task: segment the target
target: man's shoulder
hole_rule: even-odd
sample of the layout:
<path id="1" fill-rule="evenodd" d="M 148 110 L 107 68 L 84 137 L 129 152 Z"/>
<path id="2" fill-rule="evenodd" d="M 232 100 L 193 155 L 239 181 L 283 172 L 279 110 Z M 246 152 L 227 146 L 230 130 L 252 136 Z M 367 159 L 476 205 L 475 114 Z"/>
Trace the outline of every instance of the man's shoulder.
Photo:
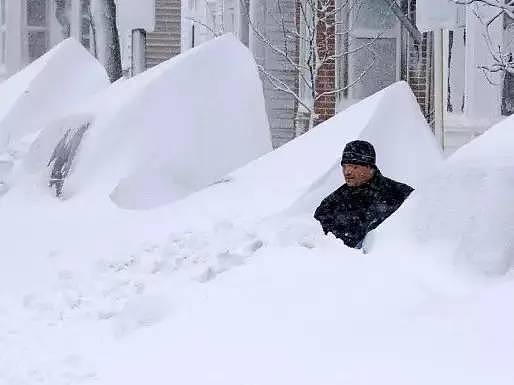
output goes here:
<path id="1" fill-rule="evenodd" d="M 323 199 L 322 203 L 324 202 L 328 202 L 341 199 L 341 197 L 345 196 L 346 195 L 348 190 L 348 185 L 344 184 L 338 188 Z"/>
<path id="2" fill-rule="evenodd" d="M 402 196 L 407 197 L 414 189 L 410 186 L 406 184 L 392 179 L 382 175 L 380 175 L 379 180 L 377 184 L 379 189 L 385 192 L 391 193 L 395 193 Z"/>

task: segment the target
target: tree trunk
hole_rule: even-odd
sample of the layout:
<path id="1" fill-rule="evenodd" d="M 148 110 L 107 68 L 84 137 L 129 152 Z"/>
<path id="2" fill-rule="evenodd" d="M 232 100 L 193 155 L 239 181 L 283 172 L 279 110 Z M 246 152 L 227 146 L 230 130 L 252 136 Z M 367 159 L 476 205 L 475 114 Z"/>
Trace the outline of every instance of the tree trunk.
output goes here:
<path id="1" fill-rule="evenodd" d="M 62 33 L 64 38 L 70 38 L 70 22 L 68 13 L 69 11 L 65 0 L 55 0 L 55 16 L 62 28 Z"/>
<path id="2" fill-rule="evenodd" d="M 413 39 L 415 43 L 422 45 L 423 36 L 417 27 L 415 23 L 412 22 L 407 15 L 404 14 L 401 8 L 395 0 L 383 0 L 389 5 L 392 12 L 399 20 L 401 23 L 407 30 Z"/>
<path id="3" fill-rule="evenodd" d="M 95 33 L 95 45 L 98 59 L 104 66 L 108 74 L 110 81 L 114 82 L 122 77 L 121 55 L 119 37 L 116 21 L 116 7 L 115 0 L 91 0 L 91 6 L 92 22 Z"/>

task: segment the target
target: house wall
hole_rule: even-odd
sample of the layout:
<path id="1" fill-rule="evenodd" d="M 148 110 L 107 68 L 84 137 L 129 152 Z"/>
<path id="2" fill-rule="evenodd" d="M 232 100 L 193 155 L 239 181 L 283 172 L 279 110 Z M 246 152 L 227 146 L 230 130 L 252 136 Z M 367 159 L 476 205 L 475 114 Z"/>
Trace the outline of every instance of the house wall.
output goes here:
<path id="1" fill-rule="evenodd" d="M 0 80 L 4 79 L 17 72 L 29 64 L 27 40 L 26 2 L 31 0 L 5 0 L 6 23 L 5 27 L 6 33 L 6 60 L 4 65 L 0 69 Z M 51 0 L 46 0 L 46 46 L 47 50 L 54 46 L 62 40 L 62 33 L 55 15 L 55 3 Z"/>
<path id="2" fill-rule="evenodd" d="M 401 24 L 386 2 L 370 0 L 355 0 L 355 3 L 348 3 L 343 0 L 338 0 L 338 4 L 341 8 L 339 18 L 340 22 L 336 47 L 336 53 L 338 57 L 336 64 L 337 88 L 345 87 L 338 95 L 338 109 L 342 109 L 388 86 L 403 78 L 401 69 L 407 61 L 402 61 L 402 31 Z"/>
<path id="3" fill-rule="evenodd" d="M 220 10 L 216 3 L 205 1 L 207 0 L 183 0 L 181 14 L 181 44 L 182 52 L 197 46 L 209 40 L 214 38 L 218 35 L 223 32 L 220 23 L 221 16 L 217 14 Z"/>
<path id="4" fill-rule="evenodd" d="M 181 0 L 156 0 L 155 21 L 155 31 L 147 33 L 146 42 L 146 65 L 148 69 L 176 55 L 180 54 L 181 50 Z"/>
<path id="5" fill-rule="evenodd" d="M 326 18 L 326 22 L 320 22 L 317 27 L 317 46 L 319 50 L 319 54 L 325 56 L 335 56 L 336 50 L 336 27 L 335 23 L 336 17 L 335 13 L 336 5 L 336 0 L 332 0 L 323 18 Z M 316 80 L 316 94 L 321 95 L 324 93 L 336 90 L 336 59 L 328 61 L 322 65 L 318 72 L 318 76 Z M 336 94 L 326 94 L 314 102 L 314 111 L 316 115 L 316 119 L 315 124 L 318 124 L 334 116 L 336 112 Z"/>
<path id="6" fill-rule="evenodd" d="M 181 0 L 156 0 L 155 20 L 155 31 L 147 34 L 146 57 L 146 66 L 150 67 L 160 63 L 180 53 L 181 49 L 180 45 L 181 27 L 180 23 L 181 7 Z M 0 67 L 0 80 L 4 79 L 25 67 L 29 62 L 27 57 L 25 17 L 26 13 L 25 2 L 31 0 L 5 0 L 7 25 L 6 30 L 7 55 L 5 65 Z M 70 8 L 66 11 L 70 21 L 70 35 L 87 46 L 93 53 L 94 49 L 89 40 L 84 40 L 84 32 L 82 28 L 84 14 L 81 5 L 88 4 L 89 0 L 71 0 L 69 4 Z M 62 28 L 55 16 L 55 0 L 47 0 L 48 37 L 47 35 L 47 51 L 64 39 Z M 131 50 L 131 42 L 130 31 L 120 30 L 120 40 L 123 62 L 125 70 L 130 66 Z"/>
<path id="7" fill-rule="evenodd" d="M 266 75 L 260 74 L 263 81 L 266 107 L 272 135 L 273 145 L 277 148 L 295 137 L 295 120 L 297 116 L 297 103 L 295 97 L 274 87 Z M 278 47 L 283 47 L 285 40 L 280 26 L 277 22 L 282 16 L 288 28 L 296 31 L 296 0 L 281 0 L 281 10 L 279 11 L 275 0 L 251 0 L 250 16 L 255 27 L 263 30 L 270 42 Z M 272 49 L 261 41 L 255 34 L 250 31 L 249 44 L 250 48 L 253 53 L 258 64 L 262 65 L 265 71 L 284 82 L 289 87 L 297 92 L 298 88 L 298 72 L 282 57 L 274 53 Z M 298 61 L 298 46 L 296 40 L 288 39 L 288 49 L 293 60 Z"/>
<path id="8" fill-rule="evenodd" d="M 234 33 L 252 52 L 257 62 L 267 73 L 279 79 L 297 93 L 298 87 L 298 72 L 284 58 L 277 54 L 255 34 L 254 28 L 261 31 L 272 44 L 282 48 L 285 42 L 279 21 L 283 15 L 287 28 L 296 29 L 296 0 L 280 0 L 281 10 L 277 9 L 277 0 L 247 0 L 243 3 L 239 0 L 183 0 L 182 35 L 182 49 L 187 50 L 221 34 L 229 32 Z M 295 121 L 297 113 L 296 99 L 291 95 L 276 89 L 267 76 L 261 73 L 263 84 L 266 107 L 274 146 L 278 147 L 295 137 Z M 288 49 L 293 60 L 298 60 L 298 47 L 296 39 L 288 39 Z"/>

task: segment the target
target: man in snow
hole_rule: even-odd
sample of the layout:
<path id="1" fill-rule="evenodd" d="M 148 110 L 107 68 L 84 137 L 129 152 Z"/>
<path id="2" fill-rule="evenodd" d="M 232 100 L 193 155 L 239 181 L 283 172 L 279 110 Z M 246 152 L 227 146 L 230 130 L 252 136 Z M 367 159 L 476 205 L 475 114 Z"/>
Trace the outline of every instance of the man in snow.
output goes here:
<path id="1" fill-rule="evenodd" d="M 376 156 L 374 148 L 369 142 L 357 140 L 347 144 L 344 149 L 341 162 L 342 170 L 346 183 L 326 198 L 322 202 L 315 212 L 314 216 L 321 224 L 325 234 L 331 232 L 348 246 L 354 248 L 360 248 L 367 233 L 379 226 L 384 220 L 397 210 L 414 189 L 409 186 L 384 177 L 376 166 Z"/>

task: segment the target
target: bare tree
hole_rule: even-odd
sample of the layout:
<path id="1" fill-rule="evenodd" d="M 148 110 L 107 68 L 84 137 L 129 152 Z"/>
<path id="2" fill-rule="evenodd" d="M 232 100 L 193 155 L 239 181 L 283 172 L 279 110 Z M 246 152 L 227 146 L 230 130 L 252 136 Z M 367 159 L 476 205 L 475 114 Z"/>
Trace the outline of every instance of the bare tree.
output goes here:
<path id="1" fill-rule="evenodd" d="M 116 21 L 116 7 L 115 0 L 91 0 L 90 7 L 94 40 L 94 44 L 99 61 L 103 64 L 111 81 L 114 82 L 122 77 L 122 70 L 120 44 L 118 31 Z"/>
<path id="2" fill-rule="evenodd" d="M 514 64 L 512 50 L 503 48 L 501 42 L 494 41 L 493 35 L 491 29 L 494 23 L 503 21 L 504 15 L 514 19 L 514 0 L 452 0 L 457 4 L 469 6 L 472 5 L 482 5 L 496 10 L 492 15 L 485 17 L 481 14 L 478 6 L 473 10 L 477 18 L 484 28 L 483 35 L 492 59 L 492 63 L 481 65 L 479 68 L 483 70 L 485 75 L 491 83 L 495 83 L 491 80 L 490 74 L 507 72 L 514 75 Z"/>
<path id="3" fill-rule="evenodd" d="M 505 21 L 510 20 L 510 24 L 506 30 L 512 30 L 514 15 L 514 0 L 452 0 L 457 4 L 465 6 L 474 6 L 473 11 L 478 21 L 483 27 L 483 37 L 490 54 L 489 64 L 478 65 L 478 68 L 482 70 L 486 78 L 490 84 L 497 86 L 502 84 L 502 101 L 501 110 L 503 115 L 511 115 L 514 111 L 514 62 L 512 48 L 512 44 L 505 45 L 503 41 L 495 41 L 494 34 L 491 29 L 498 28 L 497 24 L 506 25 Z M 484 15 L 483 9 L 491 11 Z"/>
<path id="4" fill-rule="evenodd" d="M 423 38 L 422 34 L 419 30 L 416 25 L 402 10 L 400 6 L 397 2 L 397 0 L 383 0 L 390 8 L 392 12 L 398 19 L 406 29 L 409 33 L 411 37 L 416 44 L 421 44 Z"/>
<path id="5" fill-rule="evenodd" d="M 295 99 L 298 104 L 305 112 L 308 118 L 308 130 L 314 126 L 317 118 L 315 111 L 316 101 L 330 94 L 334 95 L 344 90 L 342 89 L 321 90 L 318 86 L 321 69 L 329 64 L 333 64 L 337 58 L 334 48 L 336 33 L 337 16 L 343 8 L 351 5 L 347 2 L 335 8 L 333 2 L 329 0 L 303 0 L 298 2 L 299 10 L 296 20 L 292 21 L 287 13 L 287 4 L 281 0 L 275 0 L 273 14 L 274 28 L 270 28 L 265 22 L 263 27 L 251 14 L 248 3 L 241 0 L 240 2 L 254 36 L 264 47 L 278 57 L 286 69 L 296 74 L 299 80 L 299 85 L 293 85 L 268 69 L 263 64 L 258 64 L 259 69 L 274 89 L 287 93 Z M 279 31 L 281 36 L 279 41 L 270 36 L 270 29 Z M 300 57 L 298 50 L 303 51 Z M 300 91 L 306 90 L 305 95 Z"/>
<path id="6" fill-rule="evenodd" d="M 122 77 L 122 72 L 121 55 L 119 37 L 116 20 L 116 5 L 115 0 L 91 0 L 89 6 L 89 15 L 92 38 L 91 44 L 93 53 L 98 60 L 103 64 L 112 83 Z M 70 26 L 69 12 L 70 2 L 66 0 L 55 0 L 55 16 L 62 28 L 63 37 L 67 38 L 70 37 Z"/>
<path id="7" fill-rule="evenodd" d="M 246 2 L 241 0 L 241 5 L 245 11 L 249 24 L 254 35 L 263 45 L 268 50 L 281 59 L 285 66 L 297 73 L 299 81 L 299 87 L 292 87 L 289 83 L 259 64 L 260 70 L 275 89 L 291 95 L 305 112 L 308 120 L 308 125 L 307 129 L 311 129 L 318 121 L 316 106 L 334 98 L 360 81 L 375 64 L 376 58 L 374 47 L 376 40 L 381 37 L 380 32 L 368 42 L 359 46 L 336 51 L 336 40 L 342 37 L 348 38 L 351 34 L 348 19 L 343 20 L 343 14 L 357 19 L 362 3 L 358 0 L 342 0 L 338 2 L 331 0 L 298 0 L 296 21 L 292 23 L 288 18 L 284 5 L 284 0 L 275 0 L 275 8 L 272 16 L 276 27 L 281 33 L 280 45 L 269 34 L 269 27 L 263 28 L 252 16 Z M 347 84 L 327 86 L 322 80 L 326 73 L 328 68 L 334 68 L 336 61 L 345 59 L 361 50 L 366 50 L 370 55 L 372 59 L 356 78 Z M 298 44 L 302 53 L 298 58 Z M 305 93 L 298 91 L 304 89 Z"/>
<path id="8" fill-rule="evenodd" d="M 293 73 L 298 80 L 297 84 L 286 80 L 277 72 L 258 64 L 259 70 L 274 89 L 290 95 L 304 113 L 308 122 L 306 129 L 311 129 L 319 120 L 316 106 L 327 104 L 362 80 L 365 75 L 375 66 L 376 59 L 375 44 L 382 34 L 378 32 L 375 37 L 360 45 L 348 44 L 348 40 L 351 39 L 351 26 L 359 17 L 361 8 L 366 5 L 362 0 L 298 0 L 294 20 L 291 15 L 291 5 L 296 2 L 289 0 L 272 0 L 273 10 L 267 10 L 273 22 L 260 24 L 249 8 L 249 0 L 238 0 L 255 39 L 282 63 L 284 72 Z M 329 71 L 335 71 L 335 61 L 345 62 L 350 55 L 356 54 L 360 51 L 365 51 L 372 59 L 351 82 L 343 82 L 339 85 L 327 85 L 323 79 Z M 391 13 L 396 16 L 409 33 L 415 42 L 421 43 L 422 35 L 414 24 L 403 12 L 395 0 L 380 0 L 386 3 Z M 189 19 L 207 30 L 215 37 L 223 33 L 223 25 L 211 25 L 193 17 Z M 335 48 L 338 40 L 347 40 L 340 51 Z M 276 38 L 277 30 L 280 37 Z M 378 19 L 383 15 L 377 15 Z"/>

